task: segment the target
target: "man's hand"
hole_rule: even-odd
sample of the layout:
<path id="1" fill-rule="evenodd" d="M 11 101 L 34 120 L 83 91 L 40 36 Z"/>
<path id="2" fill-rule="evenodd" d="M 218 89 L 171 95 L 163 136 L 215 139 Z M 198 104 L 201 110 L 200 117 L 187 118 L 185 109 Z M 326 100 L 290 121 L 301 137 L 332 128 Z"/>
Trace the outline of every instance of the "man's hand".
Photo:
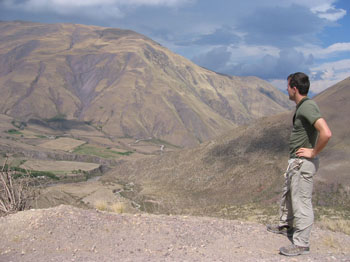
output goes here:
<path id="1" fill-rule="evenodd" d="M 310 158 L 314 158 L 316 156 L 314 150 L 315 149 L 305 148 L 299 148 L 296 153 L 297 156 L 299 157 Z"/>
<path id="2" fill-rule="evenodd" d="M 314 126 L 319 133 L 318 139 L 315 148 L 300 148 L 296 151 L 296 155 L 299 157 L 312 158 L 316 157 L 316 155 L 320 153 L 324 147 L 325 147 L 332 135 L 332 134 L 326 122 L 323 118 L 319 118 L 314 124 Z"/>

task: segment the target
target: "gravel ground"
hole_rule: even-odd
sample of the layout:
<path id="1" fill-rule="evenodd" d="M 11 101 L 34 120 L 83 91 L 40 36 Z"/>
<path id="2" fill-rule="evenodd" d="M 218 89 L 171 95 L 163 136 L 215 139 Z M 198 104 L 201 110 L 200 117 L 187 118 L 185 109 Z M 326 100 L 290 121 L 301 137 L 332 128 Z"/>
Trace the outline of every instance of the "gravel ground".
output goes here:
<path id="1" fill-rule="evenodd" d="M 236 261 L 350 261 L 350 236 L 342 233 L 337 233 L 314 227 L 311 240 L 311 254 L 291 258 L 280 255 L 278 251 L 281 246 L 291 244 L 286 237 L 267 232 L 265 226 L 261 224 L 205 217 L 173 216 L 142 214 L 117 214 L 76 208 L 71 206 L 62 205 L 54 208 L 30 210 L 0 218 L 0 262 L 35 261 L 39 262 L 56 261 L 100 261 Z"/>

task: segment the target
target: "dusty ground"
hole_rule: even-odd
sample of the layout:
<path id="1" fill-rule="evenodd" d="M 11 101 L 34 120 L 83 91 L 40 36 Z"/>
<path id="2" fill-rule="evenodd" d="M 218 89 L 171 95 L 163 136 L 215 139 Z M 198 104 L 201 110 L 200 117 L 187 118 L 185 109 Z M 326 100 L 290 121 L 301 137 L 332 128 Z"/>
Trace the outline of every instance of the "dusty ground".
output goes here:
<path id="1" fill-rule="evenodd" d="M 267 232 L 264 225 L 252 223 L 203 217 L 169 216 L 162 215 L 158 216 L 146 214 L 118 214 L 81 209 L 69 206 L 62 205 L 54 208 L 26 211 L 0 218 L 0 262 L 21 261 L 82 261 L 86 262 L 93 261 L 350 261 L 350 236 L 314 228 L 311 240 L 311 254 L 292 258 L 279 255 L 278 250 L 281 246 L 291 244 L 286 237 Z"/>

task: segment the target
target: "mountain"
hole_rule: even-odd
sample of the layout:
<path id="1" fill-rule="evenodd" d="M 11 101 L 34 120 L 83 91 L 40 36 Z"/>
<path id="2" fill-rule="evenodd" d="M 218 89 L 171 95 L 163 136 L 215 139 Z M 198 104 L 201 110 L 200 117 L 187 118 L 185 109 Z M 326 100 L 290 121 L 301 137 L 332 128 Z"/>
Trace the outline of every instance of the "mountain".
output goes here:
<path id="1" fill-rule="evenodd" d="M 210 215 L 225 215 L 230 216 L 230 207 L 250 203 L 261 205 L 274 203 L 279 200 L 285 170 L 288 158 L 288 141 L 291 130 L 293 111 L 263 118 L 251 125 L 237 128 L 213 140 L 204 143 L 197 147 L 151 158 L 147 158 L 122 164 L 100 179 L 106 183 L 115 182 L 122 184 L 134 184 L 135 191 L 125 195 L 140 203 L 144 203 L 145 210 L 155 212 L 186 213 Z M 350 77 L 314 97 L 333 133 L 330 143 L 320 155 L 321 160 L 320 169 L 315 178 L 314 203 L 318 206 L 338 207 L 349 209 L 350 205 L 350 182 L 349 173 L 350 145 L 349 132 L 350 121 L 348 114 L 350 110 Z M 149 207 L 149 203 L 157 204 Z"/>
<path id="2" fill-rule="evenodd" d="M 318 183 L 317 186 L 323 195 L 321 202 L 324 202 L 330 205 L 340 205 L 350 207 L 350 179 L 349 175 L 350 163 L 350 133 L 349 129 L 350 123 L 350 119 L 348 115 L 350 111 L 350 77 L 349 77 L 321 93 L 315 99 L 319 105 L 328 124 L 332 132 L 332 137 L 326 149 L 321 156 L 321 165 L 317 177 L 315 178 Z"/>
<path id="3" fill-rule="evenodd" d="M 261 117 L 278 113 L 290 108 L 291 104 L 286 96 L 266 82 L 255 77 L 238 77 L 222 75 L 197 66 L 183 57 L 173 53 L 159 44 L 144 36 L 129 30 L 70 24 L 44 24 L 24 22 L 0 22 L 0 109 L 1 113 L 25 122 L 36 120 L 73 120 L 90 124 L 107 135 L 115 137 L 156 138 L 178 146 L 192 146 L 221 134 L 239 125 L 250 123 Z"/>

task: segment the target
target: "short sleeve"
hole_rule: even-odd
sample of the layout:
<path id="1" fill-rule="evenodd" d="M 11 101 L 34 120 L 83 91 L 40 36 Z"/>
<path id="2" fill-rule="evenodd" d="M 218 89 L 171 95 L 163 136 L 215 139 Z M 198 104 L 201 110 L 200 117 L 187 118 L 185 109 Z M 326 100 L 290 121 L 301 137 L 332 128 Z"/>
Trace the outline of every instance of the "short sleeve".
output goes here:
<path id="1" fill-rule="evenodd" d="M 319 119 L 322 118 L 319 108 L 315 102 L 311 100 L 307 100 L 309 101 L 305 101 L 305 102 L 302 106 L 302 111 L 301 113 L 306 120 L 312 125 Z"/>

